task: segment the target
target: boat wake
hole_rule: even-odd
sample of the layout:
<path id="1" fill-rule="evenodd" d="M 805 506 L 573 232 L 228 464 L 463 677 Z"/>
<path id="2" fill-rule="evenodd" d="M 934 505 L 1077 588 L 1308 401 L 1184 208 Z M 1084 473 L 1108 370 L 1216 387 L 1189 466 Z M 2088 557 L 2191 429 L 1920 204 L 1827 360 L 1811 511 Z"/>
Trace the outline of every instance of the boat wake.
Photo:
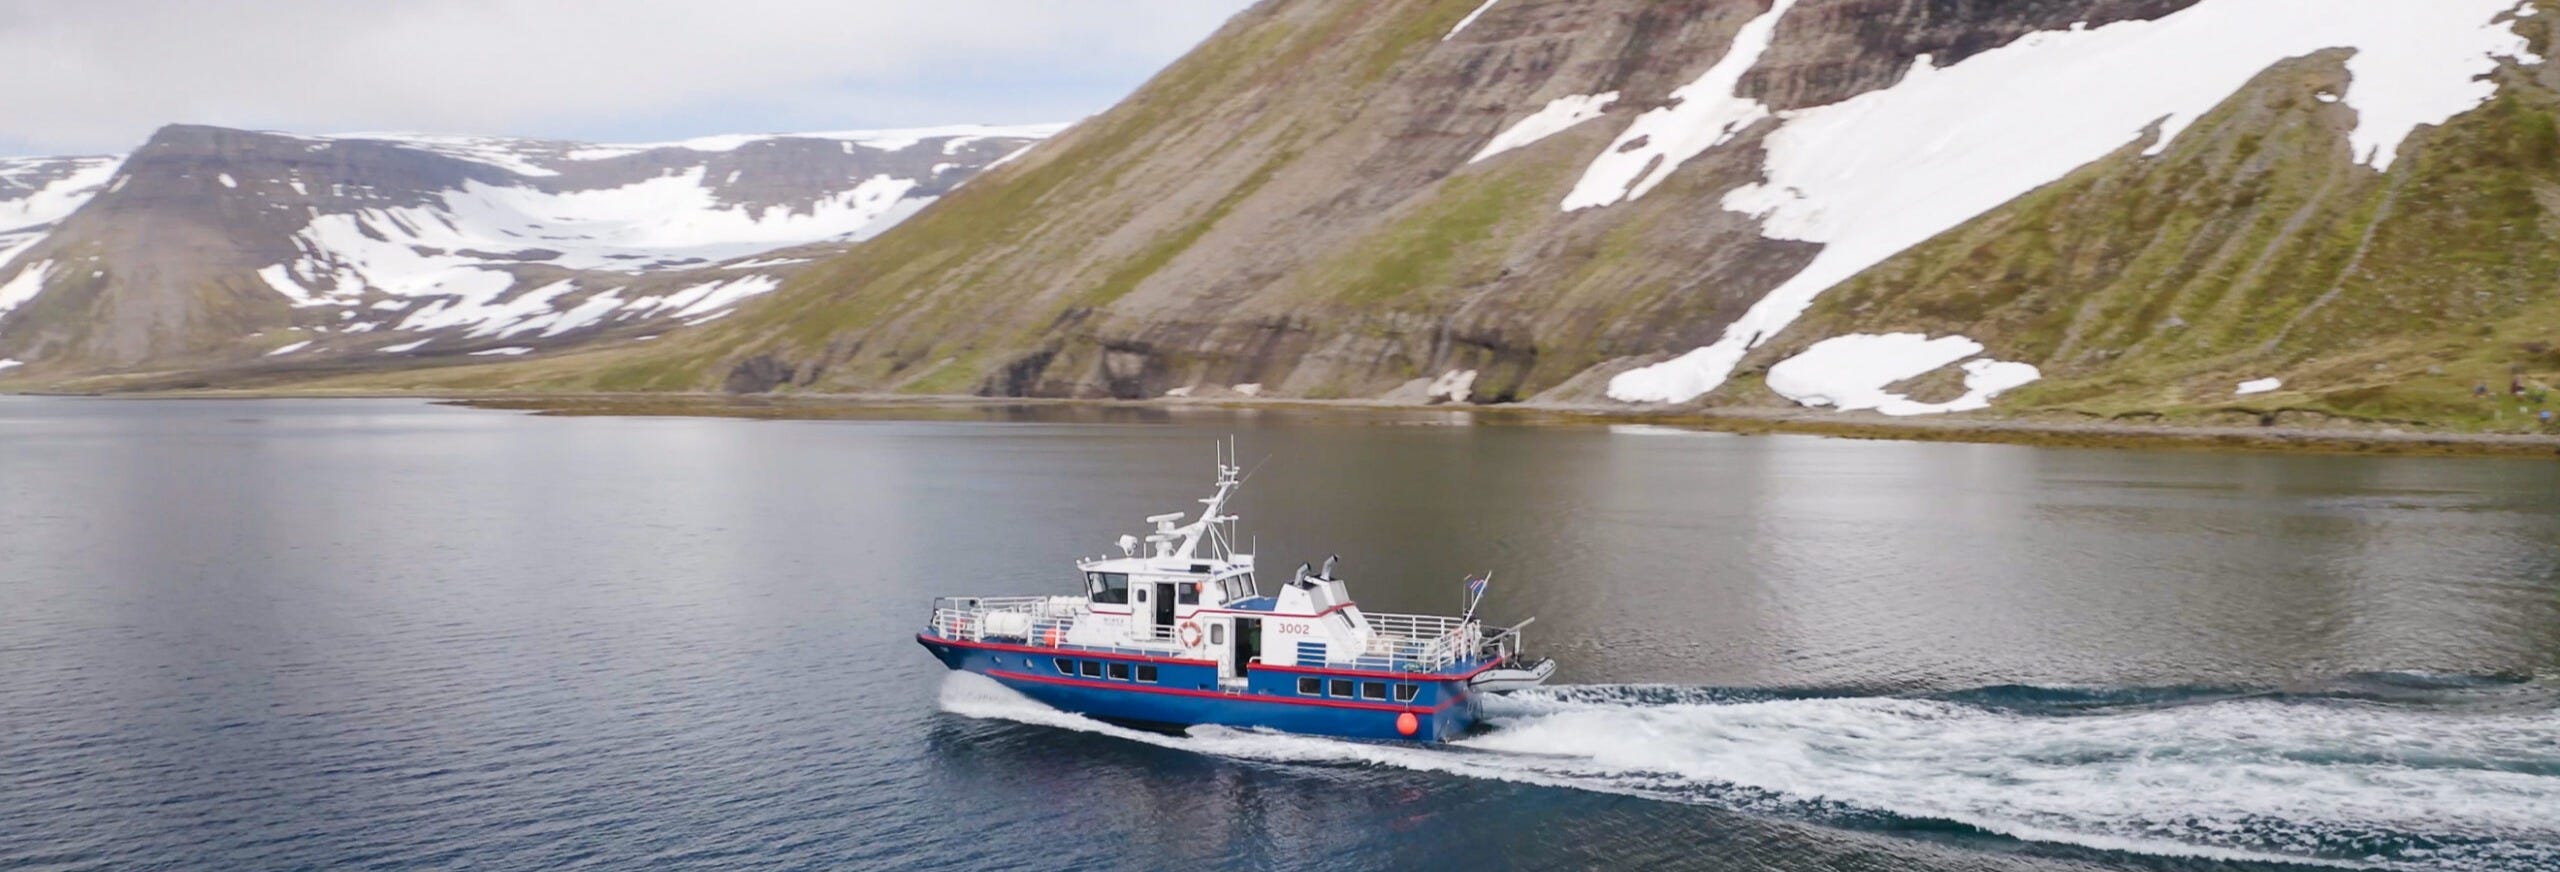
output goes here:
<path id="1" fill-rule="evenodd" d="M 1199 753 L 1278 763 L 1391 767 L 1704 804 L 1861 829 L 1954 828 L 2004 838 L 2152 855 L 2396 869 L 2520 870 L 2560 868 L 2560 687 L 2548 681 L 2370 674 L 2311 689 L 1995 687 L 1923 697 L 1621 685 L 1559 686 L 1497 698 L 1486 705 L 1488 731 L 1444 747 L 1384 744 L 1208 727 L 1172 736 L 1125 729 L 1049 708 L 979 676 L 956 672 L 942 690 L 942 707 L 951 713 L 1089 731 Z"/>

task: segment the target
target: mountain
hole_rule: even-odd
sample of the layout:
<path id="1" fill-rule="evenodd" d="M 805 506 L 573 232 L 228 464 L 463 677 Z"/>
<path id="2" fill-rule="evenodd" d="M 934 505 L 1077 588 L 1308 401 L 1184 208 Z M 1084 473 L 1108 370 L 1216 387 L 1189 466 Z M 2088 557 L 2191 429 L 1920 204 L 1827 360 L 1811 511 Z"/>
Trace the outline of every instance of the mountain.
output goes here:
<path id="1" fill-rule="evenodd" d="M 731 316 L 642 343 L 350 383 L 575 390 L 879 391 L 1136 398 L 1181 394 L 1665 406 L 1806 406 L 1917 415 L 1974 409 L 2171 419 L 2333 417 L 2471 427 L 2509 426 L 2518 410 L 2473 398 L 2475 384 L 2560 378 L 2560 261 L 2560 77 L 2544 64 L 2560 0 L 1340 0 L 1265 0 L 1124 100 L 845 254 L 810 264 Z"/>
<path id="2" fill-rule="evenodd" d="M 390 367 L 438 358 L 521 354 L 602 338 L 634 338 L 723 316 L 802 266 L 888 228 L 1058 127 L 982 127 L 714 137 L 667 143 L 612 145 L 498 138 L 383 134 L 305 136 L 183 125 L 164 128 L 128 157 L 23 159 L 0 165 L 0 359 L 18 361 L 19 375 Z"/>

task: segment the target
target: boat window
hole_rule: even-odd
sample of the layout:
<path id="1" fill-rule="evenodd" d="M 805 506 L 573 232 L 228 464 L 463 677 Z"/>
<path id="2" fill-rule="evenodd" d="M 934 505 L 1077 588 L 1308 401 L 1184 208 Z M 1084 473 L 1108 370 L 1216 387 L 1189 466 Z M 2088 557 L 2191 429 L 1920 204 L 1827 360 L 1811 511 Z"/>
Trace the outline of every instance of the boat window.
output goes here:
<path id="1" fill-rule="evenodd" d="M 1298 681 L 1298 690 L 1301 695 L 1318 696 L 1322 694 L 1322 680 L 1314 677 L 1301 677 Z"/>
<path id="2" fill-rule="evenodd" d="M 1177 603 L 1184 605 L 1196 605 L 1199 601 L 1199 585 L 1195 583 L 1184 583 L 1178 586 Z"/>
<path id="3" fill-rule="evenodd" d="M 1158 667 L 1154 665 L 1137 665 L 1136 670 L 1136 681 L 1143 683 L 1156 683 L 1158 679 Z"/>
<path id="4" fill-rule="evenodd" d="M 1073 661 L 1066 658 L 1056 658 L 1054 661 L 1056 668 L 1061 675 L 1070 675 L 1074 674 L 1074 670 Z"/>
<path id="5" fill-rule="evenodd" d="M 1363 682 L 1360 689 L 1362 698 L 1374 700 L 1386 700 L 1385 684 L 1381 682 Z"/>
<path id="6" fill-rule="evenodd" d="M 1225 644 L 1225 625 L 1221 623 L 1212 623 L 1210 626 L 1209 641 L 1212 646 L 1221 646 Z"/>
<path id="7" fill-rule="evenodd" d="M 1395 688 L 1395 699 L 1400 702 L 1411 702 L 1415 700 L 1418 694 L 1418 686 L 1411 684 L 1398 684 Z"/>
<path id="8" fill-rule="evenodd" d="M 1130 665 L 1125 663 L 1110 663 L 1109 668 L 1109 677 L 1114 680 L 1130 680 Z"/>
<path id="9" fill-rule="evenodd" d="M 1148 602 L 1148 592 L 1143 586 L 1135 590 L 1134 594 L 1136 601 L 1142 604 Z"/>
<path id="10" fill-rule="evenodd" d="M 1127 604 L 1129 600 L 1128 576 L 1123 573 L 1088 573 L 1088 588 L 1091 602 L 1098 604 Z"/>
<path id="11" fill-rule="evenodd" d="M 1097 678 L 1102 675 L 1100 662 L 1092 661 L 1081 661 L 1080 666 L 1081 673 L 1084 677 Z"/>
<path id="12" fill-rule="evenodd" d="M 1335 679 L 1330 681 L 1330 695 L 1343 698 L 1349 698 L 1354 696 L 1354 682 L 1347 679 Z"/>

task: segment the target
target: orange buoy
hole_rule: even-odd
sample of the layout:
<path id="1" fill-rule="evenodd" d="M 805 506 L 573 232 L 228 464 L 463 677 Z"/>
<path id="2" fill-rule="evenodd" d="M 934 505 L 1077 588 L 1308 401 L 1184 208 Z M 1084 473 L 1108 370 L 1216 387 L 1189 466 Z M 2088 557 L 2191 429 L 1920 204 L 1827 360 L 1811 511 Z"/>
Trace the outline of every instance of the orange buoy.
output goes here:
<path id="1" fill-rule="evenodd" d="M 1419 724 L 1417 717 L 1411 712 L 1399 713 L 1396 722 L 1397 731 L 1402 735 L 1409 737 L 1415 735 L 1418 730 Z"/>

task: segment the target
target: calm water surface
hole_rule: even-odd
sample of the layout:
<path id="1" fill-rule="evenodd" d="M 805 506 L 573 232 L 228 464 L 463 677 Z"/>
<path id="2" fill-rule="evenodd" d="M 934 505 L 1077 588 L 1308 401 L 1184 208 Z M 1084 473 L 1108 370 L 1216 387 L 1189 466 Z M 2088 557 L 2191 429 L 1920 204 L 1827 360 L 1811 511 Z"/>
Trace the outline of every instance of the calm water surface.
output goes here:
<path id="1" fill-rule="evenodd" d="M 2277 869 L 2299 861 L 2409 869 L 2560 869 L 2560 466 L 2547 462 L 2076 451 L 1699 434 L 1650 428 L 1455 426 L 1462 417 L 1068 411 L 955 413 L 947 420 L 799 422 L 547 418 L 391 401 L 134 401 L 0 398 L 0 869 L 1123 868 L 1655 867 L 1736 870 Z M 1239 501 L 1269 575 L 1336 552 L 1364 605 L 1382 611 L 1451 610 L 1465 572 L 1493 570 L 1493 618 L 1538 617 L 1529 639 L 1564 662 L 1554 689 L 1494 706 L 1492 730 L 1452 748 L 1376 745 L 1215 729 L 1165 737 L 1052 713 L 971 676 L 950 677 L 912 641 L 931 595 L 1068 593 L 1071 561 L 1206 493 L 1211 440 L 1231 432 L 1260 466 Z"/>

